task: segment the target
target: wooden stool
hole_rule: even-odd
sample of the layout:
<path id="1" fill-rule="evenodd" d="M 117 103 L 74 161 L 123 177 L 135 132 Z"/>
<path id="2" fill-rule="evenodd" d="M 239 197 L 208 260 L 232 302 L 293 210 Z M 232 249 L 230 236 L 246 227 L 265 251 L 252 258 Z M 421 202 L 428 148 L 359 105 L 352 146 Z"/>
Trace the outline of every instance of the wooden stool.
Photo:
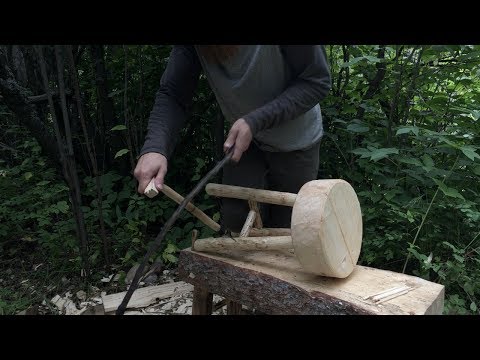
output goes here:
<path id="1" fill-rule="evenodd" d="M 213 254 L 193 251 L 189 248 L 180 252 L 178 267 L 180 278 L 194 286 L 194 296 L 192 314 L 197 315 L 212 314 L 214 293 L 227 299 L 227 314 L 239 314 L 243 305 L 266 314 L 299 315 L 338 315 L 342 314 L 361 315 L 415 315 L 442 314 L 444 303 L 444 286 L 413 276 L 357 265 L 352 273 L 345 279 L 332 278 L 306 273 L 293 254 L 287 251 L 225 251 Z"/>

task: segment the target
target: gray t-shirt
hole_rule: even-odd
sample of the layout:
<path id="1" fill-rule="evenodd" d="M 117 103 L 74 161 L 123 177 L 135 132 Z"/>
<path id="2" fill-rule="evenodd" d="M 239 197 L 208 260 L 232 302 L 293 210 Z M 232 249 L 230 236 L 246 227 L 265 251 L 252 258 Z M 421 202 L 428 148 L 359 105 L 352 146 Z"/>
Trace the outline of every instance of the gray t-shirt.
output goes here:
<path id="1" fill-rule="evenodd" d="M 161 85 L 149 121 L 148 133 L 141 154 L 148 152 L 159 152 L 170 158 L 173 151 L 179 131 L 183 126 L 186 116 L 186 111 L 191 102 L 201 71 L 205 74 L 227 121 L 232 123 L 243 117 L 250 126 L 255 141 L 262 150 L 283 152 L 308 148 L 318 142 L 323 134 L 322 118 L 319 103 L 326 95 L 330 89 L 331 79 L 324 48 L 319 45 L 241 45 L 233 57 L 222 63 L 209 63 L 196 51 L 195 46 L 174 46 L 166 69 L 161 80 Z"/>

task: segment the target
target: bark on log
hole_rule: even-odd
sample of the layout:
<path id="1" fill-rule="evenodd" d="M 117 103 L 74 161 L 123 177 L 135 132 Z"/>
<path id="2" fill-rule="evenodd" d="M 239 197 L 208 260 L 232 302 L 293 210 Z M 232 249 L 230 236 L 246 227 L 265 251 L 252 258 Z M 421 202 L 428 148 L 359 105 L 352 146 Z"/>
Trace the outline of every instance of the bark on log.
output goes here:
<path id="1" fill-rule="evenodd" d="M 443 310 L 444 286 L 417 277 L 369 267 L 357 266 L 353 273 L 346 279 L 330 278 L 305 273 L 293 255 L 283 252 L 239 252 L 229 251 L 216 255 L 195 252 L 190 249 L 180 251 L 178 270 L 180 277 L 187 282 L 216 294 L 267 314 L 304 315 L 346 315 L 374 315 L 406 315 L 441 314 Z M 387 290 L 404 286 L 409 288 L 409 292 L 380 303 L 375 302 L 372 296 Z"/>

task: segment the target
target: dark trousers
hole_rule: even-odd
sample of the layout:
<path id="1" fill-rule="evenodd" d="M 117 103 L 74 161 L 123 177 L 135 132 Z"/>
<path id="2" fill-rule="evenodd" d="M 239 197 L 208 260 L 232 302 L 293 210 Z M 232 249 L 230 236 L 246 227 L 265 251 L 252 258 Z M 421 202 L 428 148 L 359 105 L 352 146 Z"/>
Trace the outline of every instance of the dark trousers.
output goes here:
<path id="1" fill-rule="evenodd" d="M 269 152 L 260 150 L 253 141 L 238 163 L 228 163 L 223 170 L 223 184 L 286 192 L 297 193 L 306 182 L 317 179 L 319 164 L 319 154 L 320 142 L 308 149 L 289 152 Z M 245 200 L 222 198 L 222 221 L 225 228 L 233 232 L 240 232 L 245 221 L 249 210 L 248 202 Z M 259 204 L 262 220 L 264 227 L 275 227 L 290 228 L 292 207 L 267 204 Z"/>

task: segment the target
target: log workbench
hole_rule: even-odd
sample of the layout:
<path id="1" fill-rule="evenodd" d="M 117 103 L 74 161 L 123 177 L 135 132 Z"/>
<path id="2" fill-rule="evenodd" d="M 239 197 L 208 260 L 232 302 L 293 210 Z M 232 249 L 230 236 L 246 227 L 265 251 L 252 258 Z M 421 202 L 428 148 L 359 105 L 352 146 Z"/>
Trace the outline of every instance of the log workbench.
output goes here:
<path id="1" fill-rule="evenodd" d="M 438 315 L 443 313 L 444 299 L 444 286 L 417 277 L 385 270 L 356 265 L 354 271 L 345 279 L 323 277 L 306 273 L 291 251 L 224 251 L 215 253 L 195 252 L 188 248 L 180 251 L 178 267 L 181 280 L 194 285 L 194 297 L 192 315 L 206 315 L 212 313 L 212 296 L 216 294 L 228 299 L 227 314 L 241 314 L 243 305 L 265 314 L 294 315 Z"/>

